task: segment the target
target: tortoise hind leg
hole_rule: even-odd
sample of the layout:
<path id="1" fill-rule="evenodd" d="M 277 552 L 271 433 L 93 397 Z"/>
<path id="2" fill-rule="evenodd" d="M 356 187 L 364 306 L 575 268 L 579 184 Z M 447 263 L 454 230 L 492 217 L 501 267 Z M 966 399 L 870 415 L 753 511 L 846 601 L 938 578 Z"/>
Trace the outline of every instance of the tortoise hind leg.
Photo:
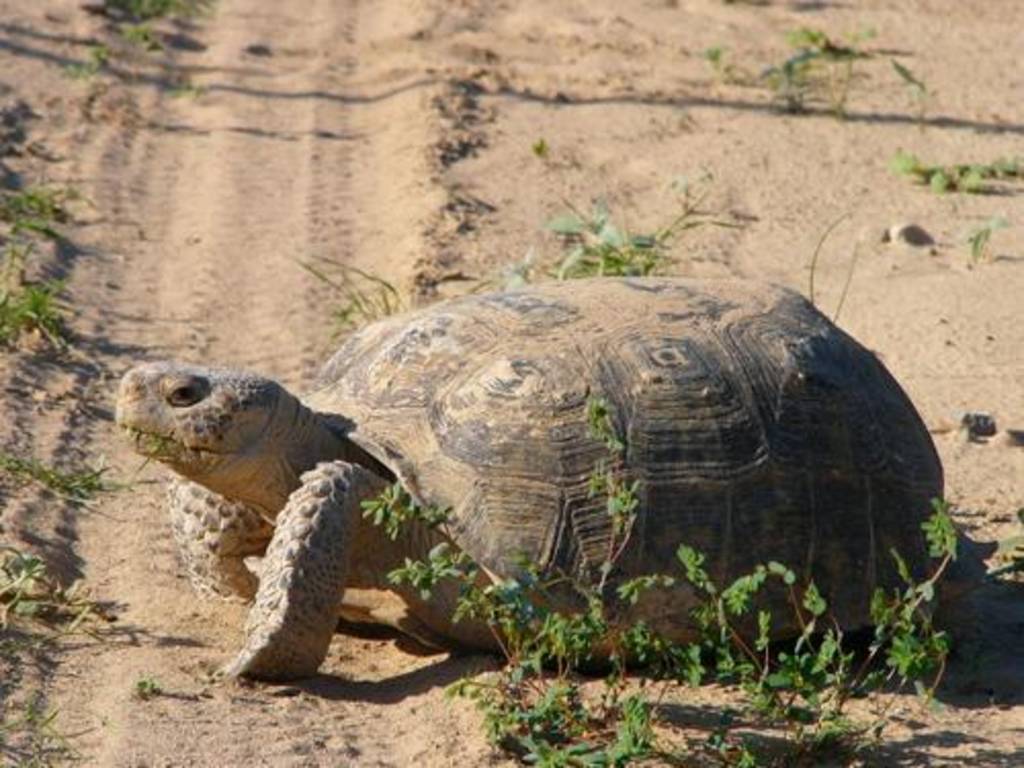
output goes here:
<path id="1" fill-rule="evenodd" d="M 336 626 L 358 525 L 361 519 L 360 501 L 379 493 L 387 485 L 384 480 L 360 467 L 339 461 L 321 464 L 301 477 L 302 484 L 291 496 L 277 519 L 277 525 L 262 565 L 259 588 L 246 623 L 244 648 L 225 670 L 225 674 L 271 680 L 285 680 L 314 675 L 325 656 Z"/>
<path id="2" fill-rule="evenodd" d="M 257 580 L 244 561 L 246 557 L 262 554 L 271 538 L 274 527 L 242 503 L 229 500 L 193 482 L 176 480 L 168 488 L 168 504 L 173 533 L 191 584 L 199 593 L 220 597 L 250 600 L 256 592 Z"/>

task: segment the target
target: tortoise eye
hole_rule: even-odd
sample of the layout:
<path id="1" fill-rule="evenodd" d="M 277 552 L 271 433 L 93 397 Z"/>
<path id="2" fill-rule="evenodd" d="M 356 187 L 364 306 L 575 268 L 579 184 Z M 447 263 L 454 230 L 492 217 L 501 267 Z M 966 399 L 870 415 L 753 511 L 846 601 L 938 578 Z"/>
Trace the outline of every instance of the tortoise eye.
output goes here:
<path id="1" fill-rule="evenodd" d="M 180 408 L 189 407 L 203 400 L 206 396 L 209 390 L 208 382 L 203 378 L 196 376 L 174 382 L 167 390 L 166 400 L 171 406 Z"/>

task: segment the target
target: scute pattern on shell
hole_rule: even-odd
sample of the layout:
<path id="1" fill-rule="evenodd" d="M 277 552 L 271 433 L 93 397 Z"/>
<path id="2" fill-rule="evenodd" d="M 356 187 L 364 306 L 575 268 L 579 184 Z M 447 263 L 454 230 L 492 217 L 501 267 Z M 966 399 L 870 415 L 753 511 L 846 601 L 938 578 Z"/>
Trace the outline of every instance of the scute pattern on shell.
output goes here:
<path id="1" fill-rule="evenodd" d="M 577 574 L 592 572 L 606 556 L 611 529 L 603 500 L 588 497 L 587 480 L 607 451 L 587 430 L 586 401 L 596 395 L 611 402 L 626 449 L 622 472 L 640 482 L 641 507 L 619 568 L 619 576 L 676 570 L 675 551 L 682 542 L 706 552 L 712 576 L 724 581 L 771 557 L 815 577 L 841 618 L 859 625 L 873 587 L 898 583 L 888 551 L 895 547 L 917 572 L 927 564 L 919 524 L 942 489 L 942 470 L 930 438 L 909 400 L 878 360 L 792 291 L 757 283 L 676 279 L 600 279 L 534 286 L 511 293 L 469 296 L 371 325 L 353 336 L 326 365 L 309 404 L 318 410 L 342 414 L 356 424 L 352 438 L 394 470 L 419 501 L 452 508 L 456 540 L 478 562 L 500 575 L 515 575 L 517 554 L 523 553 L 542 567 Z M 690 601 L 666 601 L 664 621 L 676 621 Z"/>

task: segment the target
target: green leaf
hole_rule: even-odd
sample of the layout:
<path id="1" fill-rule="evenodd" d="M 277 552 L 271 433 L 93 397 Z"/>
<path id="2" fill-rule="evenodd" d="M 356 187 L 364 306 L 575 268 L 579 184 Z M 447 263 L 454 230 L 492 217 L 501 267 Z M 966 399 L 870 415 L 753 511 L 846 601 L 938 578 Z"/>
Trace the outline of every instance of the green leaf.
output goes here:
<path id="1" fill-rule="evenodd" d="M 909 69 L 896 60 L 892 59 L 891 63 L 896 72 L 906 84 L 914 88 L 918 91 L 922 93 L 926 92 L 927 90 L 923 82 L 918 79 Z"/>
<path id="2" fill-rule="evenodd" d="M 42 604 L 33 600 L 22 599 L 15 603 L 13 607 L 13 611 L 16 615 L 23 616 L 34 616 L 38 614 L 43 606 Z"/>
<path id="3" fill-rule="evenodd" d="M 778 689 L 789 688 L 793 683 L 793 679 L 790 674 L 779 671 L 769 674 L 765 679 L 765 681 L 770 687 Z"/>
<path id="4" fill-rule="evenodd" d="M 996 550 L 998 554 L 1005 555 L 1015 554 L 1019 550 L 1024 550 L 1024 534 L 1010 537 L 1006 539 L 999 541 Z"/>
<path id="5" fill-rule="evenodd" d="M 902 150 L 898 150 L 890 162 L 890 167 L 894 172 L 905 175 L 915 175 L 921 167 L 919 159 L 914 155 L 906 152 Z"/>
<path id="6" fill-rule="evenodd" d="M 758 635 L 755 646 L 758 651 L 764 651 L 769 645 L 770 641 L 771 619 L 771 612 L 762 610 L 758 612 Z"/>
<path id="7" fill-rule="evenodd" d="M 932 191 L 936 193 L 943 193 L 948 192 L 952 185 L 952 181 L 948 175 L 942 170 L 936 170 L 931 175 L 929 181 L 929 185 Z"/>
<path id="8" fill-rule="evenodd" d="M 577 235 L 585 231 L 586 226 L 584 221 L 574 214 L 563 214 L 550 219 L 545 226 L 550 230 L 559 234 L 566 235 Z"/>
<path id="9" fill-rule="evenodd" d="M 929 553 L 934 559 L 948 556 L 955 560 L 957 553 L 957 534 L 951 517 L 949 504 L 941 499 L 932 499 L 933 512 L 929 519 L 922 524 L 921 528 L 925 533 L 929 548 Z M 910 579 L 905 579 L 908 583 Z"/>
<path id="10" fill-rule="evenodd" d="M 780 577 L 787 586 L 793 585 L 796 581 L 796 577 L 794 572 L 780 563 L 772 561 L 767 564 L 767 568 L 770 573 L 779 577 Z"/>
<path id="11" fill-rule="evenodd" d="M 907 584 L 911 584 L 912 581 L 908 567 L 905 561 L 894 548 L 890 548 L 890 554 L 894 560 L 899 575 L 902 581 Z"/>
<path id="12" fill-rule="evenodd" d="M 803 599 L 803 606 L 815 617 L 819 617 L 824 613 L 827 608 L 827 603 L 821 595 L 813 581 L 808 584 Z"/>
<path id="13" fill-rule="evenodd" d="M 598 237 L 602 243 L 615 248 L 620 248 L 626 245 L 626 238 L 618 228 L 609 221 L 605 222 L 598 233 Z"/>

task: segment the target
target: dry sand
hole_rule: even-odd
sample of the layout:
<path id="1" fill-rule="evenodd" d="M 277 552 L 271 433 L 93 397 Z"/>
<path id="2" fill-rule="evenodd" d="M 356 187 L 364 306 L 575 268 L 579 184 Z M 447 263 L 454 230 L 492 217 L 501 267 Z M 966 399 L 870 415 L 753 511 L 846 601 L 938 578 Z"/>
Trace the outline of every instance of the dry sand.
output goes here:
<path id="1" fill-rule="evenodd" d="M 0 541 L 40 553 L 66 582 L 82 578 L 115 619 L 103 640 L 71 638 L 31 663 L 0 663 L 0 695 L 6 719 L 38 695 L 83 764 L 101 766 L 468 766 L 504 764 L 486 745 L 475 710 L 444 698 L 443 685 L 495 662 L 483 657 L 416 656 L 388 637 L 338 636 L 321 677 L 287 688 L 212 684 L 207 676 L 238 647 L 245 607 L 200 599 L 192 593 L 176 560 L 162 506 L 163 470 L 139 465 L 112 425 L 112 398 L 118 376 L 135 361 L 165 357 L 249 367 L 301 387 L 330 349 L 332 293 L 298 264 L 324 257 L 386 276 L 416 302 L 465 291 L 533 252 L 543 264 L 557 258 L 559 245 L 542 225 L 569 200 L 584 208 L 600 197 L 637 232 L 665 222 L 677 211 L 672 181 L 712 174 L 705 207 L 739 227 L 694 229 L 677 242 L 671 274 L 765 278 L 808 292 L 810 258 L 828 225 L 843 217 L 821 249 L 814 299 L 829 312 L 838 305 L 852 258 L 857 260 L 839 323 L 880 355 L 908 391 L 935 435 L 961 522 L 977 538 L 991 540 L 1014 531 L 1013 511 L 1024 505 L 1024 449 L 1010 443 L 1004 428 L 1024 429 L 1024 184 L 1004 185 L 994 194 L 938 196 L 888 172 L 888 160 L 899 147 L 936 162 L 985 161 L 1024 153 L 1024 78 L 1020 65 L 1024 6 L 1010 2 L 915 1 L 726 3 L 713 0 L 638 1 L 302 0 L 280 3 L 221 0 L 212 16 L 178 28 L 167 52 L 135 57 L 89 80 L 68 79 L 66 66 L 88 61 L 90 45 L 112 40 L 101 19 L 73 2 L 0 0 L 0 107 L 23 99 L 35 113 L 15 154 L 0 158 L 0 182 L 71 184 L 84 195 L 63 242 L 38 254 L 31 273 L 65 278 L 76 351 L 65 357 L 25 348 L 0 355 L 2 446 L 68 468 L 104 457 L 132 487 L 80 509 L 34 489 L 0 484 Z M 965 651 L 953 662 L 939 712 L 925 713 L 910 696 L 898 700 L 888 746 L 863 758 L 871 765 L 1024 766 L 1024 601 L 1018 588 L 984 589 L 956 611 Z M 784 32 L 803 24 L 839 33 L 875 28 L 841 122 L 818 102 L 803 116 L 781 114 L 764 88 L 719 81 L 701 53 L 724 45 L 735 64 L 754 73 L 788 55 Z M 964 235 L 997 213 L 1013 224 L 994 235 L 990 261 L 971 266 Z M 968 443 L 954 427 L 964 410 L 992 411 L 1002 431 L 986 443 Z M 923 122 L 888 61 L 895 56 L 922 77 L 933 92 Z M 884 229 L 914 221 L 934 235 L 932 248 L 881 243 Z M 719 699 L 707 689 L 676 706 L 680 727 L 705 722 Z M 135 682 L 146 675 L 158 680 L 167 694 L 143 703 L 132 696 Z M 32 750 L 15 738 L 0 758 L 15 765 Z M 540 137 L 551 147 L 544 160 L 530 150 Z"/>

